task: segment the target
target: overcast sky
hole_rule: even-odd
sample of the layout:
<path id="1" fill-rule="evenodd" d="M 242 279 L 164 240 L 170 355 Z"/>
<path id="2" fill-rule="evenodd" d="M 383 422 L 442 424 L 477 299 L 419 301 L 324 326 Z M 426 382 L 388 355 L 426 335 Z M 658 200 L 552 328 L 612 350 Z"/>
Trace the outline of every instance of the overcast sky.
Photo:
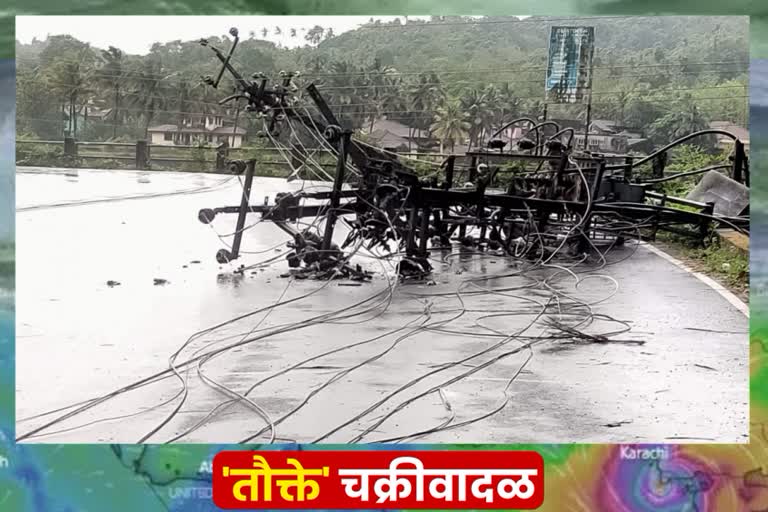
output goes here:
<path id="1" fill-rule="evenodd" d="M 69 34 L 78 39 L 100 48 L 115 46 L 130 54 L 146 54 L 154 42 L 163 43 L 178 40 L 188 41 L 216 35 L 225 35 L 231 27 L 238 27 L 241 37 L 247 38 L 250 31 L 254 31 L 258 39 L 263 39 L 262 28 L 270 29 L 266 39 L 287 47 L 303 46 L 307 43 L 304 37 L 305 31 L 316 25 L 331 29 L 337 34 L 354 29 L 369 21 L 370 16 L 16 16 L 16 40 L 28 44 L 33 38 L 44 39 L 49 35 Z M 373 16 L 383 21 L 390 21 L 399 17 L 393 16 Z M 297 28 L 297 37 L 290 38 L 290 28 Z M 275 27 L 281 28 L 281 35 L 275 35 Z"/>

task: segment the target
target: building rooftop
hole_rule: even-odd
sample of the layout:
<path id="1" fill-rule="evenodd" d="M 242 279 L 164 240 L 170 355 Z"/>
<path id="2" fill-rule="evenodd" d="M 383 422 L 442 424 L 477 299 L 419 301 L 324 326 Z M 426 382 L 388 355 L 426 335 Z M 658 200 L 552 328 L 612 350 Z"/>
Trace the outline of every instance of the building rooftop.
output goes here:
<path id="1" fill-rule="evenodd" d="M 749 142 L 749 131 L 743 127 L 729 121 L 714 121 L 708 124 L 711 129 L 720 129 L 731 133 L 743 142 Z M 718 135 L 718 139 L 727 139 L 727 137 L 723 135 Z"/>
<path id="2" fill-rule="evenodd" d="M 234 134 L 244 135 L 248 132 L 239 126 L 235 131 L 234 127 L 219 127 L 211 129 L 207 129 L 204 127 L 183 127 L 180 131 L 177 125 L 169 124 L 164 124 L 148 128 L 148 132 L 163 133 L 171 132 L 176 133 L 181 132 L 181 133 L 204 134 Z"/>
<path id="3" fill-rule="evenodd" d="M 412 136 L 412 129 L 406 125 L 398 122 L 389 120 L 385 118 L 381 118 L 374 121 L 373 123 L 372 130 L 370 124 L 366 127 L 370 129 L 370 134 L 373 138 L 377 133 L 382 134 L 386 132 L 397 137 L 405 138 L 406 139 Z"/>

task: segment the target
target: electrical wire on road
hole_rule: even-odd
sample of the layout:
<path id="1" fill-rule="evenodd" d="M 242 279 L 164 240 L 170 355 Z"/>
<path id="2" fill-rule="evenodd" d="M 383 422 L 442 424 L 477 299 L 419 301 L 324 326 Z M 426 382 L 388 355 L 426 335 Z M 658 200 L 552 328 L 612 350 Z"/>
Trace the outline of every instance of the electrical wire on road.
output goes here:
<path id="1" fill-rule="evenodd" d="M 337 309 L 287 321 L 300 303 L 306 305 L 322 295 L 334 280 L 334 274 L 319 281 L 304 281 L 300 288 L 292 278 L 273 302 L 194 333 L 169 356 L 166 368 L 102 395 L 19 420 L 19 424 L 38 423 L 19 435 L 18 441 L 37 439 L 128 418 L 149 417 L 152 423 L 136 442 L 180 442 L 221 420 L 226 412 L 237 406 L 242 433 L 241 443 L 260 442 L 271 443 L 286 439 L 317 442 L 340 439 L 348 443 L 364 442 L 384 428 L 388 431 L 377 442 L 405 442 L 468 427 L 502 413 L 514 398 L 514 383 L 544 344 L 577 343 L 630 343 L 615 337 L 630 331 L 627 322 L 607 316 L 594 309 L 617 294 L 620 284 L 602 271 L 629 257 L 635 249 L 621 249 L 621 259 L 608 259 L 616 249 L 615 242 L 602 251 L 587 237 L 586 222 L 594 199 L 588 194 L 586 211 L 563 236 L 555 251 L 532 258 L 532 248 L 542 241 L 533 212 L 528 208 L 528 235 L 513 267 L 462 278 L 455 285 L 437 286 L 435 292 L 426 293 L 396 279 L 396 264 L 404 256 L 395 250 L 385 254 L 363 248 L 361 241 L 345 255 L 343 264 L 356 257 L 377 263 L 386 284 Z M 345 418 L 336 417 L 333 425 L 295 420 L 322 396 L 331 396 L 347 381 L 377 371 L 374 365 L 388 358 L 411 357 L 419 343 L 432 343 L 439 338 L 443 344 L 480 344 L 453 361 L 429 361 L 433 368 L 414 372 L 398 386 L 393 379 L 389 390 Z M 390 325 L 376 336 L 333 342 L 264 376 L 258 376 L 247 389 L 238 390 L 227 373 L 212 376 L 208 370 L 212 361 L 247 350 L 257 358 L 263 344 L 290 344 L 299 332 L 308 332 L 325 325 L 341 329 L 378 319 L 392 320 L 406 315 L 412 317 L 400 325 Z M 337 358 L 347 362 L 329 377 L 318 381 L 291 408 L 273 410 L 253 393 L 269 383 L 286 386 L 291 374 Z M 446 392 L 495 367 L 508 375 L 496 405 L 479 414 L 470 415 L 448 399 Z M 144 406 L 139 411 L 107 417 L 101 414 L 117 398 L 157 384 L 176 391 L 169 397 Z M 436 394 L 442 417 L 438 422 L 411 425 L 405 433 L 390 426 L 399 415 Z M 487 251 L 449 249 L 438 262 L 444 267 L 453 268 L 456 259 L 478 261 L 491 257 Z M 647 221 L 627 219 L 616 213 L 614 221 L 603 224 L 602 230 L 624 232 L 641 229 Z M 586 238 L 598 259 L 565 254 L 564 246 L 576 237 Z M 588 300 L 579 296 L 588 281 L 610 285 L 600 297 Z M 324 179 L 323 168 L 310 154 L 303 164 L 307 177 Z M 309 222 L 308 227 L 317 230 L 331 212 L 329 208 Z M 202 388 L 215 393 L 205 399 L 206 410 L 201 411 L 196 397 Z M 293 132 L 291 146 L 283 146 L 286 154 L 302 142 Z M 277 258 L 271 257 L 240 269 L 269 265 Z M 379 211 L 396 234 L 388 213 L 369 203 L 370 208 Z M 72 421 L 87 414 L 99 416 L 72 426 Z M 588 181 L 576 162 L 572 161 L 585 185 Z M 242 228 L 248 231 L 261 223 L 261 219 Z M 220 240 L 235 235 L 216 233 Z M 396 239 L 391 244 L 400 248 L 402 240 Z M 488 299 L 499 307 L 489 310 Z M 267 320 L 277 318 L 279 323 L 270 325 Z M 517 363 L 506 363 L 524 355 Z M 290 422 L 288 432 L 280 432 Z"/>

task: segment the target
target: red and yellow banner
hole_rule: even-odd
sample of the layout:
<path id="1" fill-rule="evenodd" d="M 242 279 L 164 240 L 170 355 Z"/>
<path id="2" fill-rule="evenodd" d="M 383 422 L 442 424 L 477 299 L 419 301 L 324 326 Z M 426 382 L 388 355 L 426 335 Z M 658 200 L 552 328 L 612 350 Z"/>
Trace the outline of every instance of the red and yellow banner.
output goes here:
<path id="1" fill-rule="evenodd" d="M 538 453 L 530 451 L 310 451 L 273 451 L 261 452 L 225 451 L 217 454 L 213 461 L 213 501 L 218 507 L 226 509 L 282 508 L 291 509 L 511 509 L 537 509 L 543 502 L 543 459 Z"/>

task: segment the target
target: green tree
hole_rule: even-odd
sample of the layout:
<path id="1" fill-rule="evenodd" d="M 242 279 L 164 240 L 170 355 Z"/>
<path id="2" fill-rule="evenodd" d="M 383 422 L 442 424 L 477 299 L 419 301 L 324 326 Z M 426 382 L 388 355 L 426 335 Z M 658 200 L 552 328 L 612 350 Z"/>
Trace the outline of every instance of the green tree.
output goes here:
<path id="1" fill-rule="evenodd" d="M 131 76 L 133 87 L 131 104 L 139 112 L 143 122 L 143 128 L 144 138 L 148 138 L 148 128 L 158 113 L 166 109 L 171 103 L 171 88 L 168 80 L 174 78 L 175 74 L 167 73 L 163 67 L 160 58 L 156 55 L 151 55 L 147 58 L 142 60 L 139 67 Z"/>
<path id="2" fill-rule="evenodd" d="M 41 52 L 40 59 L 42 72 L 41 77 L 48 85 L 60 102 L 68 120 L 67 131 L 73 137 L 77 136 L 78 125 L 77 120 L 82 107 L 87 101 L 94 88 L 93 84 L 94 66 L 96 56 L 91 46 L 70 36 L 51 36 L 49 45 Z"/>
<path id="3" fill-rule="evenodd" d="M 45 97 L 50 97 L 50 88 L 41 77 L 41 71 L 39 66 L 29 66 L 19 65 L 16 71 L 16 104 L 17 130 L 20 134 L 25 133 L 33 134 L 37 138 L 52 140 L 60 138 L 62 134 L 64 119 L 61 106 L 54 101 L 43 101 Z"/>
<path id="4" fill-rule="evenodd" d="M 98 82 L 104 89 L 105 93 L 112 97 L 112 111 L 109 117 L 112 121 L 113 132 L 112 134 L 113 138 L 117 137 L 117 128 L 122 119 L 120 113 L 120 104 L 122 97 L 123 87 L 128 75 L 124 67 L 123 53 L 120 49 L 111 46 L 106 50 L 102 50 L 101 53 L 102 64 L 96 73 L 96 78 Z"/>
<path id="5" fill-rule="evenodd" d="M 419 133 L 430 128 L 433 117 L 432 113 L 436 108 L 445 98 L 445 93 L 437 73 L 423 73 L 418 75 L 416 82 L 408 86 L 406 93 L 408 95 L 410 107 L 414 114 L 414 127 Z"/>
<path id="6" fill-rule="evenodd" d="M 305 38 L 311 45 L 316 46 L 322 41 L 325 30 L 324 28 L 318 25 L 316 25 L 308 30 L 305 36 Z"/>
<path id="7" fill-rule="evenodd" d="M 467 114 L 470 123 L 469 134 L 469 146 L 470 150 L 474 146 L 481 146 L 488 131 L 492 126 L 494 119 L 494 110 L 493 106 L 497 101 L 497 96 L 495 88 L 490 85 L 483 89 L 475 88 L 469 88 L 464 90 L 460 100 L 461 105 Z"/>
<path id="8" fill-rule="evenodd" d="M 690 95 L 686 95 L 675 103 L 673 108 L 667 113 L 651 124 L 650 129 L 650 135 L 660 143 L 666 142 L 678 139 L 698 131 L 706 129 L 708 125 L 701 113 L 695 102 Z"/>
<path id="9" fill-rule="evenodd" d="M 439 151 L 443 152 L 444 148 L 447 147 L 452 151 L 457 143 L 463 142 L 468 136 L 471 125 L 468 121 L 469 117 L 462 107 L 460 99 L 449 98 L 444 103 L 437 111 L 433 122 L 431 126 L 431 131 L 440 141 L 441 146 Z"/>
<path id="10" fill-rule="evenodd" d="M 361 86 L 359 97 L 365 98 L 369 110 L 367 113 L 370 117 L 370 127 L 369 131 L 373 131 L 375 119 L 381 116 L 382 111 L 386 109 L 385 98 L 390 97 L 388 93 L 389 89 L 393 86 L 397 86 L 397 80 L 396 69 L 382 65 L 380 59 L 374 59 L 373 63 L 365 69 L 364 82 Z"/>
<path id="11" fill-rule="evenodd" d="M 516 95 L 513 88 L 509 82 L 505 82 L 496 91 L 493 115 L 493 128 L 498 129 L 506 123 L 522 115 L 521 108 L 521 101 Z"/>

